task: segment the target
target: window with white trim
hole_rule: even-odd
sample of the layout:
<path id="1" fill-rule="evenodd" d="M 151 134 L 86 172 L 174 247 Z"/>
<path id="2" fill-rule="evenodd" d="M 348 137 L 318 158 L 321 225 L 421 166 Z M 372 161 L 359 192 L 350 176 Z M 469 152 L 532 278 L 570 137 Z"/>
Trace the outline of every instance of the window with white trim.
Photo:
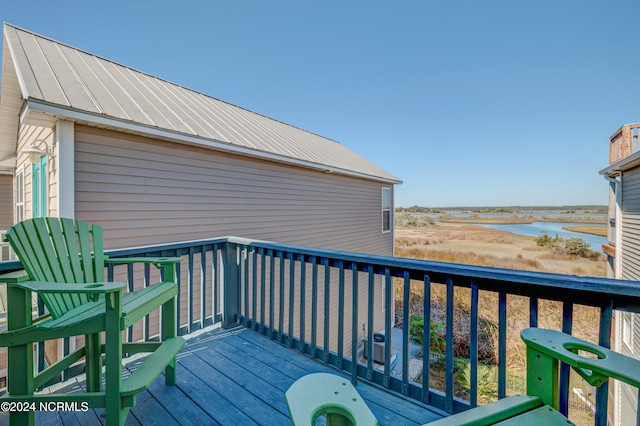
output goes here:
<path id="1" fill-rule="evenodd" d="M 15 177 L 15 213 L 14 222 L 17 223 L 24 220 L 24 170 L 21 166 L 16 172 Z"/>
<path id="2" fill-rule="evenodd" d="M 391 188 L 382 188 L 382 232 L 390 232 L 392 224 L 392 209 Z"/>

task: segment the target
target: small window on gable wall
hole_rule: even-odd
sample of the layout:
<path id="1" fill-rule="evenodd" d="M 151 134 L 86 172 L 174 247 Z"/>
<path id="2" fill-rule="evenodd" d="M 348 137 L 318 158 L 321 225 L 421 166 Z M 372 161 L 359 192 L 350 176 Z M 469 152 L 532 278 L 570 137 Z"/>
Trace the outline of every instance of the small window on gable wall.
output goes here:
<path id="1" fill-rule="evenodd" d="M 391 231 L 392 221 L 392 209 L 391 188 L 382 188 L 382 231 L 387 232 Z"/>

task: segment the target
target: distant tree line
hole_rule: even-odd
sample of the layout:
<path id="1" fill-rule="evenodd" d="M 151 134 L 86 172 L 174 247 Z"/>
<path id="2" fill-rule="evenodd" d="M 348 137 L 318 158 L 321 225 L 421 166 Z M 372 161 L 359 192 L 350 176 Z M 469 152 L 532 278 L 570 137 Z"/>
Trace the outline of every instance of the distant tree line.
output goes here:
<path id="1" fill-rule="evenodd" d="M 396 212 L 401 213 L 433 213 L 438 214 L 443 212 L 441 209 L 437 208 L 430 208 L 414 205 L 414 206 L 403 208 L 405 207 L 399 207 L 395 209 Z"/>

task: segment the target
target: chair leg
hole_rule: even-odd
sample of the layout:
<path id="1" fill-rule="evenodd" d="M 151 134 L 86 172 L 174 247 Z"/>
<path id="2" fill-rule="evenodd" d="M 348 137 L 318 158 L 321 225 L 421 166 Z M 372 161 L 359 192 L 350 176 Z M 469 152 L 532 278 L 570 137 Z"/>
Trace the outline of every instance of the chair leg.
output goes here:
<path id="1" fill-rule="evenodd" d="M 29 343 L 23 345 L 8 347 L 7 354 L 8 369 L 7 374 L 9 395 L 33 395 L 34 391 L 34 380 L 33 373 L 34 371 L 33 344 Z M 7 327 L 8 331 L 15 330 L 32 324 L 31 301 L 30 293 L 20 288 L 14 287 L 9 285 L 7 288 L 7 300 L 11 300 L 11 304 L 8 306 L 7 315 Z M 34 425 L 34 411 L 29 411 L 23 412 L 11 412 L 9 416 L 10 420 L 10 424 L 31 426 Z"/>
<path id="2" fill-rule="evenodd" d="M 177 323 L 176 300 L 174 298 L 162 305 L 162 334 L 161 338 L 163 341 L 169 338 L 176 337 L 177 335 Z M 175 385 L 177 380 L 176 371 L 176 361 L 175 356 L 165 369 L 165 385 L 170 386 Z"/>
<path id="3" fill-rule="evenodd" d="M 557 360 L 530 347 L 527 347 L 526 357 L 527 371 L 527 394 L 531 396 L 537 396 L 546 404 L 558 410 L 559 393 L 558 389 L 559 377 L 559 369 Z"/>
<path id="4" fill-rule="evenodd" d="M 13 347 L 9 347 L 7 352 L 8 362 L 8 393 L 10 396 L 17 395 L 33 395 L 34 391 L 34 386 L 33 373 L 34 369 L 33 356 L 33 343 Z M 26 425 L 30 426 L 34 425 L 34 411 L 21 412 L 13 411 L 9 413 L 10 424 L 22 425 Z"/>
<path id="5" fill-rule="evenodd" d="M 105 383 L 106 401 L 106 425 L 110 426 L 123 425 L 126 418 L 123 412 L 123 407 L 121 395 L 122 383 L 122 339 L 120 327 L 120 320 L 122 309 L 122 296 L 120 292 L 110 293 L 106 296 L 107 309 L 106 310 L 105 345 L 106 363 Z"/>
<path id="6" fill-rule="evenodd" d="M 177 298 L 176 296 L 162 305 L 162 322 L 161 339 L 162 341 L 177 336 Z M 177 381 L 176 370 L 176 360 L 175 356 L 165 369 L 165 386 L 171 386 L 175 385 Z M 171 280 L 176 281 L 175 264 L 165 264 L 163 271 L 163 279 L 167 281 Z"/>
<path id="7" fill-rule="evenodd" d="M 98 333 L 85 335 L 85 348 L 86 370 L 86 383 L 88 392 L 100 392 L 102 387 L 101 366 L 102 356 L 100 348 L 100 334 Z"/>

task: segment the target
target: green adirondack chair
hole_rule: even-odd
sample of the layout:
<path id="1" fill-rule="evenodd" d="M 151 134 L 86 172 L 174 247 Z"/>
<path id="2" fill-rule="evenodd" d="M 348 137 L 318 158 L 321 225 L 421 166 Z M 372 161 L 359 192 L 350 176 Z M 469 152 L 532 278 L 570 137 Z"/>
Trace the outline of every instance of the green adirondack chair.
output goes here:
<path id="1" fill-rule="evenodd" d="M 8 394 L 1 401 L 28 403 L 30 410 L 23 412 L 10 412 L 10 424 L 34 424 L 34 411 L 51 402 L 62 402 L 73 408 L 105 407 L 107 425 L 124 424 L 130 409 L 136 402 L 136 394 L 145 389 L 165 370 L 165 385 L 174 385 L 176 381 L 175 357 L 185 344 L 184 338 L 177 337 L 176 298 L 178 287 L 175 281 L 175 267 L 181 258 L 143 258 L 109 259 L 103 252 L 102 227 L 84 222 L 58 218 L 38 218 L 18 223 L 7 231 L 5 240 L 9 242 L 23 265 L 25 271 L 1 276 L 0 281 L 7 283 L 7 331 L 0 335 L 0 346 L 8 348 Z M 133 292 L 125 292 L 126 282 L 104 282 L 105 265 L 111 263 L 133 263 L 148 262 L 162 270 L 163 281 Z M 85 345 L 34 376 L 34 343 L 44 341 L 81 335 L 85 336 Z M 85 358 L 86 393 L 66 394 L 34 394 L 35 390 L 56 377 L 63 371 Z M 122 343 L 122 332 L 159 306 L 162 310 L 162 324 L 161 341 Z M 151 353 L 141 365 L 123 381 L 122 377 L 122 355 L 140 352 Z M 32 292 L 36 292 L 46 306 L 48 314 L 39 318 L 32 318 Z M 102 361 L 105 354 L 104 389 L 103 384 Z"/>
<path id="2" fill-rule="evenodd" d="M 573 424 L 557 411 L 559 403 L 559 366 L 561 361 L 570 366 L 592 386 L 599 386 L 611 377 L 640 389 L 640 361 L 557 331 L 529 327 L 521 332 L 521 336 L 527 347 L 527 395 L 515 395 L 432 422 L 427 426 L 480 426 L 497 424 L 504 425 L 568 425 Z M 325 392 L 319 397 L 315 395 L 318 389 L 329 388 L 323 375 L 307 375 L 295 382 L 286 394 L 292 420 L 295 425 L 313 425 L 316 417 L 323 414 L 331 414 L 331 418 L 327 415 L 327 425 L 344 425 L 377 424 L 364 404 L 354 388 L 347 391 Z M 596 358 L 582 356 L 587 353 Z M 341 380 L 349 385 L 348 380 Z"/>

